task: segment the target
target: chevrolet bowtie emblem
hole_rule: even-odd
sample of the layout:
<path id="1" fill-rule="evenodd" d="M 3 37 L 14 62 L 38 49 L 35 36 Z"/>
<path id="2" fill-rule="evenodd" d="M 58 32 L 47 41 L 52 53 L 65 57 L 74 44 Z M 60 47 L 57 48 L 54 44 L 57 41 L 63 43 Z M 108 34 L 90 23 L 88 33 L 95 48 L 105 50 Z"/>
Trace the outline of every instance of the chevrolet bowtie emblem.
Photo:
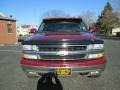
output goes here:
<path id="1" fill-rule="evenodd" d="M 64 56 L 68 55 L 68 51 L 59 51 L 59 53 L 58 51 L 56 55 L 63 56 Z"/>

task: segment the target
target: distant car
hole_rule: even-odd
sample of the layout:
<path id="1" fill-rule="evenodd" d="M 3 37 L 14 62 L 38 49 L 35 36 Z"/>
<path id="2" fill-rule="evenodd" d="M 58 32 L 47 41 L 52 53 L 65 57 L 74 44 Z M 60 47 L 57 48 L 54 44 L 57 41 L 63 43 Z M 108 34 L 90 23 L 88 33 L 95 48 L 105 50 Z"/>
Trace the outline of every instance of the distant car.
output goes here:
<path id="1" fill-rule="evenodd" d="M 37 32 L 36 28 L 31 28 L 29 34 L 30 35 L 32 35 Z"/>
<path id="2" fill-rule="evenodd" d="M 93 34 L 97 33 L 96 32 L 96 27 L 94 26 L 90 27 L 89 26 L 89 31 Z"/>
<path id="3" fill-rule="evenodd" d="M 92 34 L 91 34 L 82 20 L 82 18 L 50 18 L 46 19 L 43 19 L 43 20 L 38 30 L 39 31 L 34 30 L 34 34 L 28 38 L 24 39 L 24 41 L 22 43 L 22 49 L 23 51 L 21 56 L 22 56 L 20 63 L 23 70 L 26 74 L 28 77 L 39 76 L 51 72 L 55 73 L 56 75 L 63 76 L 64 76 L 85 75 L 91 77 L 96 77 L 100 76 L 101 72 L 104 71 L 107 61 L 104 54 L 104 41 L 100 39 L 99 39 Z"/>

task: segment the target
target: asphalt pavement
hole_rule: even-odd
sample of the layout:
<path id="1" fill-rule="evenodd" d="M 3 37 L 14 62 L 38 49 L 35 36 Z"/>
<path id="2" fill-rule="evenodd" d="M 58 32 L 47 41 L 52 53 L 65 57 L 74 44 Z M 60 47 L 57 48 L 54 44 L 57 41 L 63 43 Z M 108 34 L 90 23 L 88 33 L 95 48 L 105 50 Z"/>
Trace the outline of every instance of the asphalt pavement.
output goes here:
<path id="1" fill-rule="evenodd" d="M 70 77 L 59 77 L 57 80 L 59 84 L 55 87 L 59 89 L 56 90 L 120 90 L 120 40 L 103 40 L 105 41 L 105 45 L 106 57 L 108 59 L 108 63 L 105 70 L 101 76 L 102 77 L 96 78 L 88 78 L 84 76 Z M 0 90 L 42 90 L 43 84 L 41 84 L 41 80 L 44 78 L 36 79 L 31 79 L 27 78 L 25 74 L 23 72 L 21 68 L 19 63 L 20 59 L 21 46 L 0 46 Z M 44 83 L 44 87 L 47 87 L 47 83 L 46 86 Z M 53 90 L 55 90 L 54 88 Z"/>

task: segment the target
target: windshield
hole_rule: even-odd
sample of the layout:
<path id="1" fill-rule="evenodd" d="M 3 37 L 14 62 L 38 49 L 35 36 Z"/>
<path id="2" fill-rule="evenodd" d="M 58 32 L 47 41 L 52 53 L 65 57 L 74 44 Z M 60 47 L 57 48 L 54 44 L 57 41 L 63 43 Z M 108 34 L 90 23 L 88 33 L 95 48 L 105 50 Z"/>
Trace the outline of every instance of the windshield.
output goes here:
<path id="1" fill-rule="evenodd" d="M 54 22 L 56 23 L 43 23 L 39 28 L 39 32 L 86 32 L 87 30 L 87 29 L 84 23 L 80 22 L 82 23 L 68 22 L 56 22 L 58 23 Z"/>

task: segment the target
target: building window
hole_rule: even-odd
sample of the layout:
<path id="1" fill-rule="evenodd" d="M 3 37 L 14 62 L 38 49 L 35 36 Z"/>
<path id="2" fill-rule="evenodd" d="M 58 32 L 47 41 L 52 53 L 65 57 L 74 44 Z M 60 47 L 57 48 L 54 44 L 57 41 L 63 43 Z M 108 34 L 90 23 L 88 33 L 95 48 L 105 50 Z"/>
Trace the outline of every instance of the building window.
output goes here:
<path id="1" fill-rule="evenodd" d="M 13 33 L 12 26 L 12 24 L 9 24 L 7 25 L 8 33 Z"/>

